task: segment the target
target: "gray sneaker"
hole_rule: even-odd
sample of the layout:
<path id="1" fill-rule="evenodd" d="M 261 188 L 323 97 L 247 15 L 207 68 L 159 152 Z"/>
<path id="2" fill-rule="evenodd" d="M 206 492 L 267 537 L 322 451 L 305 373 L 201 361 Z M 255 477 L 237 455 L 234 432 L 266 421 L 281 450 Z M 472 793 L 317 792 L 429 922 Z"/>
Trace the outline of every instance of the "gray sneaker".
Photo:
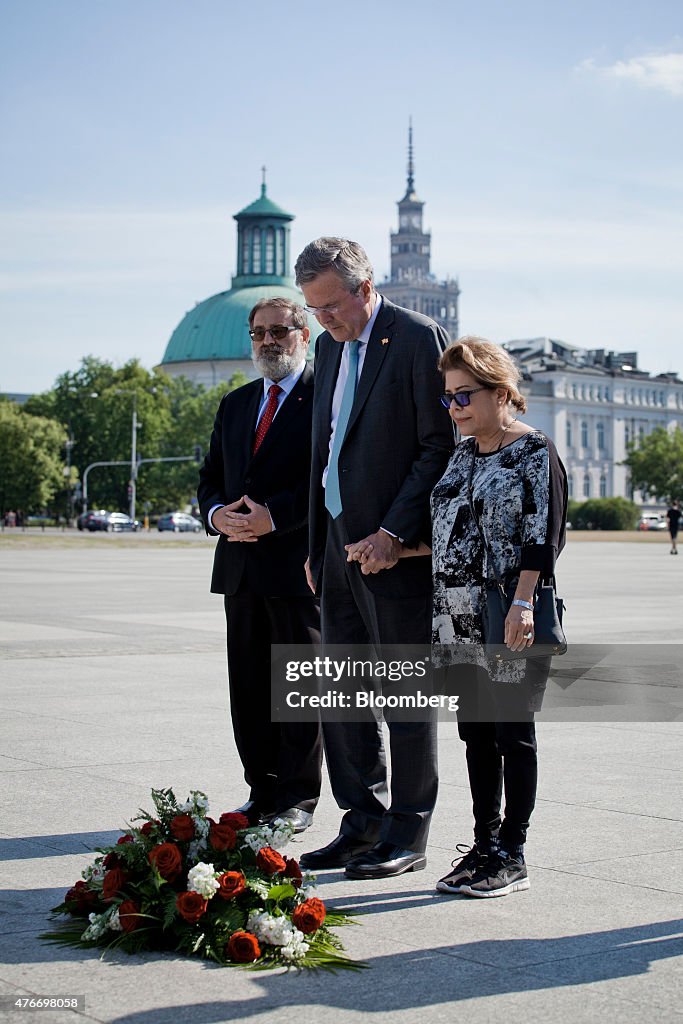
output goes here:
<path id="1" fill-rule="evenodd" d="M 452 861 L 452 870 L 437 882 L 436 887 L 437 891 L 449 893 L 460 893 L 462 885 L 471 881 L 483 868 L 491 852 L 478 846 L 476 843 L 470 848 L 463 844 L 457 844 L 456 851 L 465 855 L 458 861 Z"/>
<path id="2" fill-rule="evenodd" d="M 479 872 L 468 881 L 462 884 L 459 891 L 465 895 L 483 898 L 502 896 L 518 891 L 526 890 L 530 888 L 526 865 L 523 856 L 511 856 L 504 851 L 500 851 L 490 856 Z"/>

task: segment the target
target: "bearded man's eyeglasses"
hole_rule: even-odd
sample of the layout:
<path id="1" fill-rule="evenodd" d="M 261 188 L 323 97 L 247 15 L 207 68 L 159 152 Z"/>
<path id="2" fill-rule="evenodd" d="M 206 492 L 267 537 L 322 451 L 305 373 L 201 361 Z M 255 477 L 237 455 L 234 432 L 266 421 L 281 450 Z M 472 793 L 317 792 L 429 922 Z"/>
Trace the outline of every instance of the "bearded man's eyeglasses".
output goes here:
<path id="1" fill-rule="evenodd" d="M 281 341 L 287 336 L 288 332 L 302 330 L 296 326 L 276 325 L 267 329 L 262 327 L 257 327 L 250 330 L 249 334 L 252 339 L 258 342 L 262 342 L 268 333 L 275 341 Z"/>

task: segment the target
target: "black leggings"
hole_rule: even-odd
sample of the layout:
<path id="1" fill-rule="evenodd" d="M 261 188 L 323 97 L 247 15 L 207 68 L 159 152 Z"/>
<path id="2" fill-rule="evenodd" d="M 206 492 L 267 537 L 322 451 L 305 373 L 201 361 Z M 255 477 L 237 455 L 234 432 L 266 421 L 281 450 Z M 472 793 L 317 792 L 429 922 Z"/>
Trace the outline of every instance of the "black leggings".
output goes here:
<path id="1" fill-rule="evenodd" d="M 530 818 L 535 805 L 537 785 L 537 747 L 533 712 L 526 709 L 525 703 L 511 694 L 511 687 L 516 688 L 515 684 L 492 683 L 483 671 L 478 671 L 470 684 L 455 689 L 459 694 L 458 730 L 460 737 L 466 744 L 466 756 L 475 823 L 474 830 L 475 840 L 484 844 L 498 831 L 501 848 L 519 847 L 525 843 Z M 501 820 L 501 807 L 503 792 L 505 796 L 504 816 Z M 511 695 L 514 711 L 510 712 Z"/>

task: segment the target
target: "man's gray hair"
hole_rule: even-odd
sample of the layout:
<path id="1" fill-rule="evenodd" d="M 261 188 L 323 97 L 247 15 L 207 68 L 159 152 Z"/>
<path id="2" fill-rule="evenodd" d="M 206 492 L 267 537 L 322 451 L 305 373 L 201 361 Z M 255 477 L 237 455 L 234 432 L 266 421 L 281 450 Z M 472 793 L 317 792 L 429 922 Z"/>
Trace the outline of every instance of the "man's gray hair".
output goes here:
<path id="1" fill-rule="evenodd" d="M 365 251 L 359 243 L 344 238 L 334 237 L 321 237 L 308 244 L 300 254 L 295 265 L 295 278 L 297 286 L 310 283 L 324 272 L 331 269 L 335 271 L 350 292 L 356 293 L 363 282 L 374 278 L 373 269 Z"/>

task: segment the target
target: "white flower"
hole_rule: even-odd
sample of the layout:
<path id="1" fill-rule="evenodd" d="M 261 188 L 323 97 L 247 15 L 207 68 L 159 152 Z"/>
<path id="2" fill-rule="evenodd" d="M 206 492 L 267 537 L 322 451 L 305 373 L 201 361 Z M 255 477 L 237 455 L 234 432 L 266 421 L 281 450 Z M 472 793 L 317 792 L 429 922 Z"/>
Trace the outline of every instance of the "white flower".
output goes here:
<path id="1" fill-rule="evenodd" d="M 309 944 L 306 940 L 304 935 L 296 930 L 296 932 L 281 950 L 283 956 L 290 961 L 298 960 L 304 958 L 309 948 Z"/>
<path id="2" fill-rule="evenodd" d="M 90 914 L 88 919 L 90 923 L 83 933 L 81 937 L 83 941 L 97 940 L 101 937 L 107 927 L 106 913 L 97 916 L 94 912 Z"/>
<path id="3" fill-rule="evenodd" d="M 188 879 L 187 884 L 188 890 L 196 892 L 206 899 L 211 899 L 219 888 L 219 886 L 213 866 L 207 863 L 199 862 L 188 873 Z"/>
<path id="4" fill-rule="evenodd" d="M 205 794 L 199 791 L 191 791 L 188 800 L 184 803 L 178 806 L 179 813 L 190 813 L 193 817 L 196 815 L 204 818 L 208 812 L 209 806 L 209 801 Z"/>
<path id="5" fill-rule="evenodd" d="M 116 908 L 109 918 L 108 922 L 107 922 L 109 929 L 119 932 L 123 931 L 123 927 L 120 921 L 119 910 L 120 909 Z"/>
<path id="6" fill-rule="evenodd" d="M 253 911 L 248 915 L 247 930 L 252 932 L 260 939 L 272 945 L 281 946 L 291 946 L 296 943 L 296 935 L 298 931 L 286 917 L 270 915 L 266 912 Z"/>
<path id="7" fill-rule="evenodd" d="M 205 818 L 194 814 L 192 817 L 195 827 L 196 834 L 202 838 L 206 838 L 210 829 L 210 822 Z"/>
<path id="8" fill-rule="evenodd" d="M 87 881 L 100 881 L 103 879 L 106 870 L 103 865 L 103 859 L 101 857 L 92 864 L 83 869 L 82 874 L 82 878 Z"/>
<path id="9" fill-rule="evenodd" d="M 275 827 L 263 826 L 250 830 L 244 835 L 243 842 L 243 846 L 247 846 L 255 852 L 268 845 L 277 851 L 281 851 L 288 843 L 293 833 L 293 828 L 291 825 L 282 823 L 279 826 L 276 821 Z"/>
<path id="10" fill-rule="evenodd" d="M 188 849 L 188 860 L 193 863 L 199 861 L 207 850 L 207 844 L 204 839 L 191 840 Z"/>

